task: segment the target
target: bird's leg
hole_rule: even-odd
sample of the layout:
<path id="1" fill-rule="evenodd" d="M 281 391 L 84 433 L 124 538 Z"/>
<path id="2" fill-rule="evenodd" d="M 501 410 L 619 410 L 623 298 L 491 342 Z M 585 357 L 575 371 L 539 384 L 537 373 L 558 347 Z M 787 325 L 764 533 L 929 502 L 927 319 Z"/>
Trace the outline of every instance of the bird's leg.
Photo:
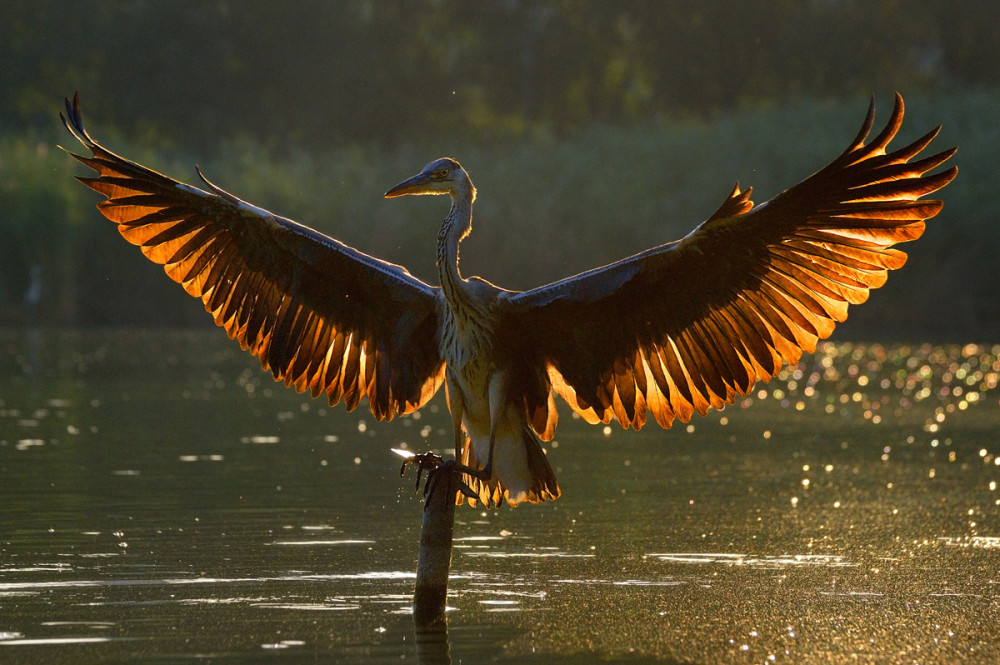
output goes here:
<path id="1" fill-rule="evenodd" d="M 463 427 L 463 419 L 465 411 L 462 391 L 457 385 L 453 386 L 450 379 L 445 383 L 449 410 L 452 417 L 454 437 L 455 461 L 457 468 L 461 471 L 479 480 L 489 480 L 489 475 L 483 477 L 483 470 L 471 467 L 471 464 L 463 463 L 463 457 L 466 446 L 467 437 Z"/>
<path id="2" fill-rule="evenodd" d="M 495 443 L 498 429 L 503 419 L 504 412 L 506 408 L 507 386 L 506 374 L 499 372 L 491 376 L 488 390 L 490 417 L 490 434 L 487 461 L 481 472 L 483 480 L 488 481 L 492 478 Z"/>
<path id="3" fill-rule="evenodd" d="M 506 376 L 498 373 L 491 378 L 489 389 L 490 413 L 490 433 L 487 460 L 485 465 L 481 468 L 474 468 L 470 465 L 460 464 L 460 468 L 469 475 L 484 482 L 492 480 L 495 443 L 498 431 L 506 405 L 505 401 L 506 389 Z M 464 437 L 459 420 L 456 426 L 456 459 L 461 459 L 461 449 L 460 442 L 464 442 Z"/>
<path id="4" fill-rule="evenodd" d="M 457 464 L 462 467 L 467 466 L 462 463 L 463 455 L 463 450 L 465 447 L 467 438 L 460 421 L 459 423 L 454 423 L 454 440 L 455 454 L 454 458 Z"/>
<path id="5" fill-rule="evenodd" d="M 461 463 L 466 438 L 462 424 L 464 413 L 464 406 L 461 390 L 456 386 L 451 386 L 450 376 L 445 384 L 447 400 L 453 423 L 455 455 L 455 460 L 444 461 L 439 455 L 430 452 L 417 455 L 404 460 L 400 473 L 402 477 L 408 464 L 414 464 L 418 467 L 417 484 L 418 489 L 424 469 L 429 471 L 423 494 L 426 502 L 438 486 L 441 477 L 446 477 L 450 473 L 466 473 L 479 478 L 480 471 Z M 463 482 L 459 476 L 456 489 L 469 499 L 479 500 L 480 498 L 467 483 Z M 450 483 L 446 482 L 443 486 L 447 488 Z"/>
<path id="6" fill-rule="evenodd" d="M 452 385 L 450 374 L 445 384 L 447 400 L 449 409 L 452 419 L 454 438 L 455 459 L 460 462 L 462 458 L 462 451 L 464 446 L 465 440 L 462 423 L 464 412 L 464 405 L 460 388 Z"/>
<path id="7" fill-rule="evenodd" d="M 475 468 L 462 462 L 462 451 L 465 445 L 466 436 L 460 425 L 455 430 L 456 459 L 445 460 L 439 455 L 430 451 L 419 454 L 410 454 L 403 460 L 400 470 L 400 477 L 404 475 L 408 466 L 412 465 L 417 467 L 417 476 L 415 489 L 418 490 L 425 469 L 428 473 L 423 495 L 427 504 L 433 492 L 440 486 L 447 488 L 452 485 L 449 479 L 441 485 L 441 478 L 448 478 L 449 474 L 456 474 L 455 489 L 468 499 L 478 501 L 485 501 L 470 485 L 461 479 L 462 473 L 485 483 L 492 479 L 492 465 L 496 427 L 491 427 L 490 443 L 487 464 L 482 468 Z M 403 451 L 393 451 L 399 454 L 408 454 Z"/>

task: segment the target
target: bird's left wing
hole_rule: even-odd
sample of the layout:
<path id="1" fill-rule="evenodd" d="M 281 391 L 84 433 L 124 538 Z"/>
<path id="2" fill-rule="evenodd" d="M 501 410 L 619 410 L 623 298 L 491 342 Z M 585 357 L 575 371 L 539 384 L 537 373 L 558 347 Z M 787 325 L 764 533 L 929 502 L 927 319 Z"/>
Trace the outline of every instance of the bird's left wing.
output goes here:
<path id="1" fill-rule="evenodd" d="M 366 395 L 374 415 L 379 419 L 413 411 L 430 399 L 443 381 L 443 362 L 438 351 L 435 289 L 412 277 L 405 269 L 367 255 L 315 231 L 251 205 L 205 181 L 211 191 L 205 191 L 174 180 L 110 152 L 93 140 L 84 130 L 77 96 L 62 119 L 71 133 L 92 152 L 92 157 L 72 156 L 96 171 L 98 176 L 79 180 L 108 198 L 97 205 L 104 216 L 117 224 L 121 235 L 159 265 L 191 295 L 200 299 L 215 321 L 285 384 L 317 396 L 325 392 L 332 405 L 343 399 L 349 411 Z"/>
<path id="2" fill-rule="evenodd" d="M 617 420 L 624 426 L 642 427 L 650 411 L 661 427 L 723 405 L 748 392 L 755 381 L 771 379 L 784 363 L 794 363 L 846 318 L 848 305 L 861 303 L 886 280 L 888 270 L 902 267 L 907 255 L 891 246 L 921 236 L 925 220 L 937 214 L 943 203 L 919 198 L 941 188 L 955 177 L 957 168 L 925 176 L 950 157 L 954 149 L 911 162 L 931 141 L 937 130 L 890 154 L 885 149 L 903 122 L 903 101 L 899 96 L 885 131 L 865 145 L 874 120 L 873 105 L 857 138 L 839 158 L 806 180 L 756 208 L 745 193 L 736 187 L 718 211 L 686 237 L 607 266 L 534 290 L 505 296 L 502 337 L 517 356 L 509 359 L 519 372 L 528 416 L 542 438 L 552 435 L 556 418 L 551 397 L 553 389 L 589 422 Z"/>

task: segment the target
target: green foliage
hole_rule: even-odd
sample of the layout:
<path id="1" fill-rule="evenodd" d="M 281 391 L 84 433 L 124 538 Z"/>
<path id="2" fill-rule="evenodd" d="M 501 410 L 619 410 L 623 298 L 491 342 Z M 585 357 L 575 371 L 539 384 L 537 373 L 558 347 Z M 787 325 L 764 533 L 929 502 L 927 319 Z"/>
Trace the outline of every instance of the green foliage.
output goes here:
<path id="1" fill-rule="evenodd" d="M 591 123 L 626 125 L 657 115 L 707 118 L 721 111 L 804 96 L 819 99 L 908 90 L 941 91 L 955 85 L 992 85 L 1000 64 L 998 13 L 990 0 L 837 0 L 778 0 L 770 2 L 706 2 L 699 0 L 362 0 L 275 2 L 271 0 L 74 0 L 0 2 L 0 114 L 7 132 L 41 126 L 50 121 L 53 100 L 81 89 L 89 111 L 147 144 L 173 142 L 204 154 L 203 146 L 246 133 L 267 144 L 335 147 L 358 142 L 397 145 L 423 138 L 458 137 L 478 144 L 545 132 L 563 135 L 586 130 Z"/>
<path id="2" fill-rule="evenodd" d="M 543 135 L 504 145 L 472 146 L 453 141 L 446 150 L 467 166 L 479 190 L 473 236 L 463 245 L 463 269 L 510 288 L 530 288 L 680 237 L 713 212 L 735 182 L 754 187 L 754 201 L 762 202 L 816 170 L 844 149 L 859 127 L 868 100 L 858 98 L 844 102 L 806 101 L 791 106 L 759 105 L 706 120 L 646 120 L 627 127 L 595 125 L 566 139 Z M 7 324 L 33 320 L 61 324 L 207 324 L 208 318 L 193 301 L 122 240 L 91 206 L 98 198 L 71 179 L 87 171 L 44 141 L 23 137 L 0 137 L 0 234 L 6 239 L 0 271 L 0 322 Z M 890 332 L 907 337 L 943 336 L 995 340 L 1000 327 L 995 251 L 1000 244 L 1000 203 L 993 194 L 1000 186 L 1000 129 L 992 119 L 1000 100 L 999 90 L 976 90 L 946 98 L 910 96 L 903 140 L 911 140 L 940 122 L 946 127 L 936 147 L 963 146 L 956 159 L 963 174 L 941 194 L 947 205 L 920 241 L 903 248 L 912 254 L 910 265 L 893 276 L 871 305 L 854 309 L 848 327 L 858 335 Z M 211 159 L 200 164 L 212 182 L 249 201 L 319 229 L 362 250 L 406 266 L 425 281 L 437 283 L 433 262 L 436 231 L 447 204 L 434 196 L 385 201 L 381 193 L 446 151 L 411 145 L 393 147 L 359 146 L 312 150 L 279 148 L 243 137 L 204 147 Z M 201 157 L 139 147 L 93 132 L 109 148 L 195 185 L 193 166 Z M 42 267 L 42 301 L 35 312 L 22 303 L 33 264 Z M 881 98 L 876 125 L 886 118 L 890 100 Z"/>
<path id="3" fill-rule="evenodd" d="M 2 271 L 0 286 L 0 301 L 8 315 L 5 319 L 15 320 L 31 309 L 42 294 L 32 290 L 32 274 L 37 282 L 44 270 L 50 281 L 65 282 L 69 277 L 62 268 L 75 262 L 80 227 L 89 216 L 85 209 L 85 194 L 72 179 L 73 167 L 66 155 L 48 143 L 37 139 L 7 136 L 0 138 L 0 231 L 4 240 L 0 248 L 0 264 Z M 71 307 L 68 303 L 62 302 L 62 308 Z M 50 291 L 45 295 L 51 298 L 54 294 Z"/>

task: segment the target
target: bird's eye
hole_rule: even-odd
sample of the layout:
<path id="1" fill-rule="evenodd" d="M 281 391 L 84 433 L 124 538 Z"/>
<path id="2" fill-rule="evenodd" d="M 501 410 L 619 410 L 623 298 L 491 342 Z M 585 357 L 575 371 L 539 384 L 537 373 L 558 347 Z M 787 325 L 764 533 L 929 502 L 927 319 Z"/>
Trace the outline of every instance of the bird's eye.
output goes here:
<path id="1" fill-rule="evenodd" d="M 447 168 L 443 168 L 436 173 L 435 176 L 440 179 L 445 179 L 448 175 L 449 172 Z"/>

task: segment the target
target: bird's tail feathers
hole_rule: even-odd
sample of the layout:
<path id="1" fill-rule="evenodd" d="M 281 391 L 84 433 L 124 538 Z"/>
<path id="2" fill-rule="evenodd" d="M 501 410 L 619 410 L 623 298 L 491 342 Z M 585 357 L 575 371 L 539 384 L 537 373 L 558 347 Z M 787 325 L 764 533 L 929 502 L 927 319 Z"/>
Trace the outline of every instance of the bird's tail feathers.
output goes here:
<path id="1" fill-rule="evenodd" d="M 504 486 L 494 472 L 492 479 L 485 481 L 464 473 L 462 480 L 478 498 L 468 497 L 461 492 L 457 493 L 456 504 L 468 503 L 470 507 L 495 508 L 507 503 L 513 507 L 522 502 L 536 503 L 558 498 L 561 492 L 553 470 L 548 460 L 540 440 L 531 427 L 526 425 L 522 430 L 522 439 L 525 452 L 528 471 L 531 477 L 531 483 L 523 492 L 519 490 L 512 494 L 511 489 Z M 462 456 L 461 463 L 472 468 L 482 468 L 473 455 L 471 442 L 467 437 Z"/>

